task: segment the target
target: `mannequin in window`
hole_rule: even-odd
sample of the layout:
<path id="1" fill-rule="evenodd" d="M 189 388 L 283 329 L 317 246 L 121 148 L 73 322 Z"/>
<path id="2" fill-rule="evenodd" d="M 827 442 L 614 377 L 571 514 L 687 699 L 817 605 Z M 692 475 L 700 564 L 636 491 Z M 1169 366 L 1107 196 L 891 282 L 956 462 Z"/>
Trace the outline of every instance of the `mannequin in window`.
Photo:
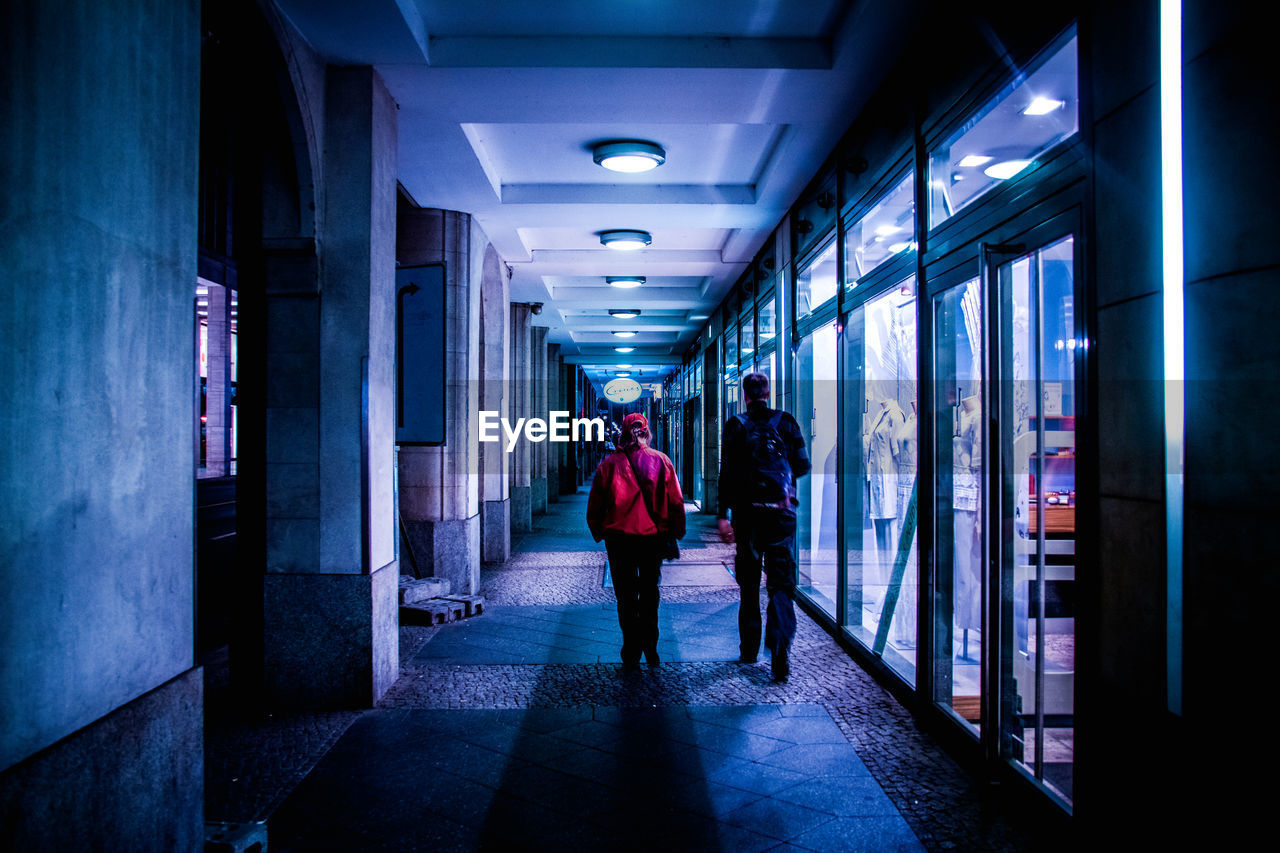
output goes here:
<path id="1" fill-rule="evenodd" d="M 867 510 L 874 527 L 879 567 L 880 585 L 887 583 L 896 553 L 896 542 L 894 538 L 894 524 L 898 516 L 898 461 L 899 446 L 895 436 L 906 420 L 902 410 L 892 398 L 882 397 L 879 403 L 879 412 L 873 413 L 870 429 L 866 437 L 866 471 L 869 484 Z"/>
<path id="2" fill-rule="evenodd" d="M 954 490 L 954 559 L 955 563 L 954 610 L 955 627 L 963 631 L 963 657 L 969 657 L 968 630 L 980 631 L 982 626 L 981 575 L 982 568 L 979 499 L 982 462 L 981 403 L 978 394 L 961 399 L 956 434 L 953 440 Z"/>
<path id="3" fill-rule="evenodd" d="M 897 506 L 896 529 L 902 532 L 909 507 L 912 491 L 916 484 L 918 433 L 916 402 L 912 399 L 909 411 L 893 436 L 897 451 Z M 899 648 L 914 648 L 916 643 L 917 577 L 917 567 L 914 550 L 910 550 L 897 605 L 893 619 L 890 640 Z M 896 550 L 899 544 L 904 544 L 909 550 L 912 543 L 899 543 L 895 541 L 893 559 L 897 557 Z"/>

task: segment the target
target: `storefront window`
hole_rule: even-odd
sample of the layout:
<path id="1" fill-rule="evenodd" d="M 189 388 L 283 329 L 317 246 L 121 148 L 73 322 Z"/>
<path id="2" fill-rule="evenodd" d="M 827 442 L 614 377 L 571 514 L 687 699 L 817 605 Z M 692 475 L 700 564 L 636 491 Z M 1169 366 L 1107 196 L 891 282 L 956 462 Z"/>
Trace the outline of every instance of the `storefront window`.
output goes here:
<path id="1" fill-rule="evenodd" d="M 846 626 L 854 637 L 871 648 L 910 683 L 915 683 L 918 593 L 916 528 L 918 419 L 917 415 L 915 279 L 911 276 L 850 313 L 846 330 L 845 422 L 847 487 L 844 492 L 846 528 Z"/>
<path id="2" fill-rule="evenodd" d="M 805 317 L 834 297 L 837 291 L 836 244 L 833 240 L 824 251 L 798 274 L 796 280 L 796 313 L 797 319 Z"/>
<path id="3" fill-rule="evenodd" d="M 1072 31 L 1065 43 L 1028 74 L 1023 74 L 991 100 L 953 134 L 929 153 L 929 213 L 931 226 L 937 226 L 999 184 L 1027 170 L 1040 155 L 1078 131 L 1077 39 Z"/>
<path id="4" fill-rule="evenodd" d="M 776 308 L 773 292 L 762 297 L 758 303 L 758 344 L 762 347 L 775 338 L 777 333 L 776 320 Z"/>
<path id="5" fill-rule="evenodd" d="M 915 230 L 914 211 L 914 175 L 909 175 L 846 230 L 845 245 L 846 280 L 850 288 L 857 286 L 857 281 L 894 256 L 914 248 Z"/>
<path id="6" fill-rule="evenodd" d="M 830 614 L 835 616 L 838 575 L 836 457 L 839 396 L 837 390 L 837 331 L 834 319 L 802 339 L 796 359 L 796 418 L 804 435 L 813 467 L 811 473 L 798 481 L 797 556 L 799 589 Z"/>
<path id="7" fill-rule="evenodd" d="M 743 370 L 750 370 L 755 359 L 756 344 L 751 310 L 749 307 L 742 316 L 740 330 L 740 357 Z"/>
<path id="8" fill-rule="evenodd" d="M 984 461 L 986 457 L 983 424 L 983 303 L 979 279 L 975 278 L 944 291 L 934 303 L 935 329 L 935 376 L 933 401 L 936 421 L 935 472 L 936 510 L 935 643 L 935 701 L 951 710 L 976 732 L 980 727 L 983 606 Z"/>
<path id="9" fill-rule="evenodd" d="M 1069 237 L 999 266 L 1002 377 L 1000 407 L 1001 457 L 1011 469 L 1002 480 L 1001 510 L 1005 535 L 1001 545 L 1001 620 L 1012 628 L 1003 639 L 1002 659 L 1012 663 L 1001 675 L 1002 753 L 1022 765 L 1028 773 L 1070 802 L 1073 788 L 1075 505 L 1075 320 L 1073 306 L 1073 239 Z"/>
<path id="10" fill-rule="evenodd" d="M 726 330 L 725 339 L 725 360 L 724 360 L 726 371 L 736 370 L 739 361 L 738 340 L 738 327 L 734 325 Z"/>

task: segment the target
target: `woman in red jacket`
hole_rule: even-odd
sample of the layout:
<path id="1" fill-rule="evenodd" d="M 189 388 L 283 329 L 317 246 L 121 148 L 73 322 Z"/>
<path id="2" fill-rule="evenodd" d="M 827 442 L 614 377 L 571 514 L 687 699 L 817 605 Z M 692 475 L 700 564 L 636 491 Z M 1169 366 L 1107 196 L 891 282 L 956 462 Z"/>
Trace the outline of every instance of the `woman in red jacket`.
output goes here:
<path id="1" fill-rule="evenodd" d="M 658 580 L 669 540 L 682 538 L 685 532 L 685 517 L 682 494 L 673 464 L 665 454 L 649 447 L 650 434 L 645 416 L 635 413 L 625 416 L 617 450 L 603 459 L 596 471 L 588 499 L 587 522 L 595 541 L 604 540 L 617 602 L 619 621 L 623 636 L 621 655 L 625 670 L 638 668 L 642 652 L 649 665 L 658 665 Z"/>

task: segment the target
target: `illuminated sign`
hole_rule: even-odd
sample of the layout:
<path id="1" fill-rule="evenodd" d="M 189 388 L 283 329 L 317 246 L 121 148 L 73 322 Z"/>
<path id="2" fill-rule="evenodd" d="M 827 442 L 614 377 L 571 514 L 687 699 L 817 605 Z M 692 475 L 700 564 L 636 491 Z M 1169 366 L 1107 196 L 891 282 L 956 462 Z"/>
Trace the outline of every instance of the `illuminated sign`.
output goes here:
<path id="1" fill-rule="evenodd" d="M 617 404 L 627 404 L 641 397 L 642 389 L 639 383 L 629 378 L 616 378 L 605 385 L 603 391 L 605 397 L 611 402 Z"/>

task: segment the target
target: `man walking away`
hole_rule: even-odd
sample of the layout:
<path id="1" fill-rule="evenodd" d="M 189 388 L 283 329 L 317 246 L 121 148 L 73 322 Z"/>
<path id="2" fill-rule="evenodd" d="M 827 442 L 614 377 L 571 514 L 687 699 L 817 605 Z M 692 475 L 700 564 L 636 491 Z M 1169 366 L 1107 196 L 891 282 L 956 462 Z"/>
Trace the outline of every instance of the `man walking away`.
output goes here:
<path id="1" fill-rule="evenodd" d="M 741 380 L 748 411 L 728 419 L 723 432 L 718 523 L 720 537 L 727 543 L 736 541 L 735 572 L 741 595 L 738 618 L 741 663 L 755 663 L 762 639 L 759 589 L 763 570 L 768 597 L 764 644 L 770 649 L 772 674 L 776 681 L 785 681 L 789 674 L 789 649 L 797 627 L 792 596 L 795 582 L 794 540 L 796 525 L 795 479 L 808 473 L 811 467 L 799 425 L 789 413 L 768 407 L 769 379 L 762 373 L 750 373 Z"/>

